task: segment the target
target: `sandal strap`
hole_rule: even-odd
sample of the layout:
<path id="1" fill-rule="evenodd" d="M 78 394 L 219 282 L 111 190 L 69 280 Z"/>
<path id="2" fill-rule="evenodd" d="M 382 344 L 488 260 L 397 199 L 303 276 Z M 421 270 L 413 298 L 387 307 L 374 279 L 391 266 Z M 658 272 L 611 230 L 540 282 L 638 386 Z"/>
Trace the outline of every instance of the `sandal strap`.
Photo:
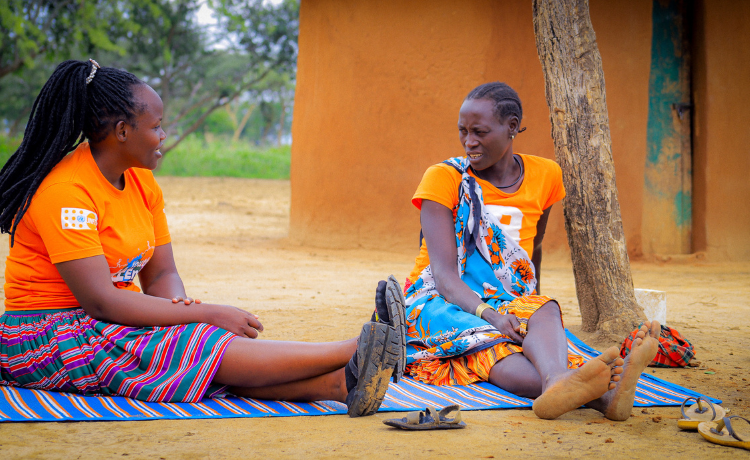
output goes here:
<path id="1" fill-rule="evenodd" d="M 701 401 L 708 403 L 713 413 L 712 420 L 716 419 L 716 410 L 713 404 L 710 400 L 705 399 L 701 397 L 687 397 L 683 402 L 681 406 L 681 412 L 684 419 L 689 419 L 685 412 L 685 408 L 686 404 L 690 401 L 696 401 L 698 408 L 695 412 L 701 414 L 707 411 L 709 409 L 702 408 Z"/>
<path id="2" fill-rule="evenodd" d="M 747 419 L 738 415 L 732 415 L 723 418 L 720 423 L 724 425 L 730 435 L 738 441 L 745 442 L 745 441 L 737 435 L 732 426 L 731 419 L 739 419 L 743 420 L 749 424 L 750 424 L 750 420 Z M 717 430 L 720 432 L 722 429 Z"/>
<path id="3" fill-rule="evenodd" d="M 462 421 L 460 409 L 460 406 L 456 404 L 447 406 L 439 411 L 438 415 L 440 423 L 458 424 Z M 446 418 L 446 415 L 453 412 L 457 413 L 454 417 L 450 418 Z"/>
<path id="4" fill-rule="evenodd" d="M 438 412 L 436 412 L 434 408 L 430 407 L 427 407 L 426 410 L 427 417 L 431 418 L 432 419 L 431 424 L 437 424 L 441 421 L 440 420 Z"/>
<path id="5" fill-rule="evenodd" d="M 424 416 L 424 412 L 422 411 L 412 411 L 414 412 L 409 412 L 406 414 L 406 418 L 407 424 L 412 425 L 419 425 L 422 420 L 423 420 Z"/>

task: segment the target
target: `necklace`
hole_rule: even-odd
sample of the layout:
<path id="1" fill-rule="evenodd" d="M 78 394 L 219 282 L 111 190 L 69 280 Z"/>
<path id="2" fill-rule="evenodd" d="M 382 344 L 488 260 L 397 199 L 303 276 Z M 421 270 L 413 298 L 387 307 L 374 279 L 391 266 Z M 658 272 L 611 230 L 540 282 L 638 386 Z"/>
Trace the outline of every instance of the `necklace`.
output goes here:
<path id="1" fill-rule="evenodd" d="M 518 178 L 512 183 L 508 185 L 502 186 L 497 186 L 497 188 L 503 189 L 512 187 L 512 186 L 516 185 L 523 176 L 524 172 L 523 166 L 516 156 L 514 154 L 513 157 L 514 161 L 515 160 L 516 164 L 518 164 L 520 171 Z"/>

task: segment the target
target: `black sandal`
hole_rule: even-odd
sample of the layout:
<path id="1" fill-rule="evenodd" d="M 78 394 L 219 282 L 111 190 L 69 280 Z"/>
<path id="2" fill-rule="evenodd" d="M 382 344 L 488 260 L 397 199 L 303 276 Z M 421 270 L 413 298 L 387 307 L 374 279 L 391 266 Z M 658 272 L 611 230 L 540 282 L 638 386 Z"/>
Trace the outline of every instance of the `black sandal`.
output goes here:
<path id="1" fill-rule="evenodd" d="M 346 399 L 349 417 L 355 417 L 371 415 L 377 412 L 385 396 L 391 378 L 403 352 L 400 342 L 400 335 L 393 326 L 377 322 L 368 322 L 363 326 L 358 343 L 357 351 L 347 365 L 346 369 L 349 392 Z M 349 385 L 350 378 L 356 380 L 355 384 Z"/>

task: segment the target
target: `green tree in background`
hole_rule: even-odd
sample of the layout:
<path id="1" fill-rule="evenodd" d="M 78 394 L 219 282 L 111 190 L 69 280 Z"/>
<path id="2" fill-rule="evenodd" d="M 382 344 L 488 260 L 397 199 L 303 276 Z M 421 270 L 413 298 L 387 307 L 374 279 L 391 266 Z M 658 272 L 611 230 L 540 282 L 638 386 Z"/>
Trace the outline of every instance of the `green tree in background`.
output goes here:
<path id="1" fill-rule="evenodd" d="M 0 79 L 24 67 L 34 67 L 37 58 L 42 56 L 52 59 L 64 59 L 77 49 L 86 48 L 91 49 L 96 48 L 125 54 L 125 50 L 112 41 L 113 34 L 126 30 L 137 30 L 139 25 L 127 19 L 119 8 L 121 2 L 110 0 L 89 1 L 73 0 L 46 1 L 41 0 L 0 0 Z"/>
<path id="2" fill-rule="evenodd" d="M 289 131 L 296 69 L 299 3 L 294 0 L 272 3 L 261 0 L 82 0 L 39 1 L 0 0 L 0 77 L 0 136 L 5 150 L 23 130 L 35 97 L 56 65 L 64 59 L 95 59 L 104 65 L 127 69 L 152 86 L 162 97 L 165 107 L 164 127 L 168 134 L 167 144 L 161 151 L 166 154 L 192 135 L 202 139 L 205 133 L 211 133 L 211 137 L 238 145 L 241 137 L 251 139 L 255 145 L 280 144 Z M 217 23 L 210 28 L 198 22 L 197 13 L 204 2 L 212 8 Z"/>

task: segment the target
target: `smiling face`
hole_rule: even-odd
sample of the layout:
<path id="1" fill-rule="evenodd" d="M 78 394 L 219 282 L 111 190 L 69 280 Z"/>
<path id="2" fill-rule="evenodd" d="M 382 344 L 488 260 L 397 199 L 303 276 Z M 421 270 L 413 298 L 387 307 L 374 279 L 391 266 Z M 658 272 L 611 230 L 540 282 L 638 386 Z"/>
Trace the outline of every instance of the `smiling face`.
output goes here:
<path id="1" fill-rule="evenodd" d="M 472 167 L 477 171 L 485 170 L 494 166 L 503 160 L 508 160 L 512 154 L 512 140 L 510 136 L 516 134 L 518 129 L 518 119 L 512 115 L 502 122 L 497 119 L 494 114 L 494 102 L 486 99 L 466 99 L 460 109 L 458 122 L 459 138 Z"/>
<path id="2" fill-rule="evenodd" d="M 150 86 L 143 84 L 134 89 L 134 94 L 138 106 L 142 108 L 128 131 L 124 144 L 127 160 L 131 167 L 143 168 L 152 170 L 156 168 L 159 160 L 162 156 L 160 150 L 166 138 L 166 134 L 161 127 L 163 112 L 163 103 L 157 93 Z"/>

